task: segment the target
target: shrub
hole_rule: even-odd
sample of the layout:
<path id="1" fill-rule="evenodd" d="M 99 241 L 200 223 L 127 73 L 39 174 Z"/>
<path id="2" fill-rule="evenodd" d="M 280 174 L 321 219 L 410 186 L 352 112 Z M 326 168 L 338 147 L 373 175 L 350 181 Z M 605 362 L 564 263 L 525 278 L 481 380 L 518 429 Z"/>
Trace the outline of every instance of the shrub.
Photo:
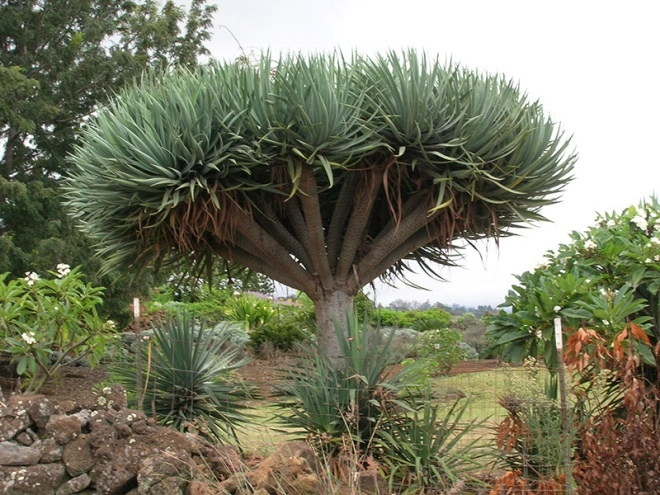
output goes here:
<path id="1" fill-rule="evenodd" d="M 276 315 L 276 311 L 271 300 L 266 298 L 247 293 L 234 293 L 232 297 L 228 297 L 225 301 L 224 308 L 224 316 L 230 321 L 243 324 L 246 333 L 270 322 Z"/>
<path id="2" fill-rule="evenodd" d="M 78 268 L 71 270 L 68 265 L 59 264 L 56 272 L 49 272 L 53 279 L 41 278 L 34 272 L 27 273 L 25 278 L 6 281 L 9 274 L 0 275 L 0 335 L 5 343 L 4 351 L 10 354 L 18 375 L 23 378 L 23 386 L 29 392 L 39 392 L 47 379 L 54 377 L 63 365 L 85 359 L 93 366 L 102 358 L 107 337 L 115 329 L 112 321 L 104 322 L 97 315 L 97 308 L 102 302 L 103 288 L 84 283 L 84 277 Z"/>
<path id="3" fill-rule="evenodd" d="M 562 436 L 562 422 L 560 405 L 554 399 L 556 382 L 551 375 L 548 375 L 549 380 L 541 384 L 541 371 L 535 360 L 526 360 L 522 376 L 514 375 L 511 384 L 511 392 L 500 399 L 500 404 L 507 411 L 507 415 L 497 427 L 497 444 L 501 458 L 513 472 L 521 472 L 523 479 L 537 481 L 553 479 L 562 470 L 565 464 Z"/>
<path id="4" fill-rule="evenodd" d="M 286 411 L 278 416 L 282 424 L 311 440 L 329 460 L 331 472 L 346 479 L 363 469 L 373 469 L 375 460 L 397 488 L 414 488 L 418 494 L 435 485 L 453 482 L 469 468 L 478 466 L 475 461 L 483 453 L 471 449 L 473 443 L 466 438 L 480 424 L 462 421 L 468 403 L 456 404 L 446 413 L 432 404 L 429 388 L 419 400 L 418 367 L 415 363 L 394 374 L 389 366 L 393 331 L 385 337 L 379 328 L 373 330 L 366 325 L 360 325 L 355 316 L 348 316 L 345 336 L 338 324 L 336 328 L 342 355 L 336 360 L 329 359 L 317 346 L 304 355 L 300 368 L 288 371 L 291 383 L 280 391 L 284 396 L 278 404 Z"/>
<path id="5" fill-rule="evenodd" d="M 258 327 L 251 331 L 249 335 L 249 345 L 258 352 L 264 344 L 269 344 L 272 348 L 287 351 L 292 349 L 295 345 L 304 341 L 311 335 L 300 327 L 298 323 L 294 321 L 284 321 L 272 320 L 268 323 Z"/>
<path id="6" fill-rule="evenodd" d="M 462 360 L 466 358 L 466 351 L 459 345 L 461 341 L 461 337 L 458 332 L 445 328 L 432 330 L 420 333 L 416 347 L 418 359 L 433 361 L 436 365 L 434 374 L 446 375 L 454 365 Z"/>
<path id="7" fill-rule="evenodd" d="M 191 314 L 184 312 L 153 327 L 153 336 L 143 348 L 141 377 L 144 390 L 136 390 L 136 374 L 135 361 L 114 366 L 112 372 L 131 394 L 132 402 L 139 406 L 141 402 L 156 416 L 159 423 L 182 431 L 190 428 L 215 441 L 231 441 L 237 443 L 236 428 L 250 420 L 242 401 L 250 397 L 251 388 L 237 380 L 234 371 L 247 363 L 246 359 L 239 357 L 241 349 L 230 343 L 231 332 L 227 331 L 228 327 L 216 327 L 214 331 L 205 331 L 203 322 L 196 322 Z"/>

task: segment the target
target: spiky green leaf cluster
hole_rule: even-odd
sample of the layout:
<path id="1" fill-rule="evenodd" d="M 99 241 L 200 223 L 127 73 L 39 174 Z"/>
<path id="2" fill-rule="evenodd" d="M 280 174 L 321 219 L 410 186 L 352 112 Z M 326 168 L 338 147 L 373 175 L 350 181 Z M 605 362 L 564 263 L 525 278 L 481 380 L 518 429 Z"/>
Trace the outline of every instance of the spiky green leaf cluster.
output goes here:
<path id="1" fill-rule="evenodd" d="M 251 256 L 236 256 L 236 247 L 258 258 L 279 259 L 284 266 L 291 262 L 266 244 L 259 246 L 251 236 L 241 245 L 235 235 L 237 223 L 254 222 L 282 245 L 307 272 L 324 273 L 314 262 L 327 253 L 330 270 L 336 269 L 344 287 L 350 265 L 360 268 L 360 287 L 375 278 L 405 271 L 401 260 L 414 259 L 430 269 L 433 263 L 448 264 L 447 252 L 454 240 L 509 235 L 510 228 L 541 219 L 539 208 L 554 201 L 569 180 L 574 158 L 567 150 L 568 142 L 537 103 L 530 103 L 515 84 L 499 76 L 483 75 L 409 51 L 369 58 L 358 55 L 287 55 L 276 61 L 266 54 L 253 66 L 230 63 L 208 65 L 193 71 L 183 69 L 148 75 L 140 83 L 124 91 L 91 122 L 71 159 L 75 170 L 67 184 L 68 205 L 84 230 L 95 239 L 107 266 L 142 264 L 172 256 L 234 255 L 239 263 Z M 353 212 L 341 191 L 357 199 L 374 196 L 375 202 Z M 310 287 L 288 266 L 283 282 L 305 291 Z M 401 221 L 421 205 L 427 213 L 408 228 Z M 292 198 L 299 200 L 309 236 L 302 234 Z M 349 264 L 336 262 L 341 255 L 350 257 Z M 362 214 L 366 217 L 351 224 L 351 219 Z M 379 259 L 371 263 L 365 260 L 372 254 Z M 342 245 L 355 246 L 344 254 Z M 259 262 L 249 267 L 264 270 Z M 400 240 L 410 228 L 409 239 Z"/>

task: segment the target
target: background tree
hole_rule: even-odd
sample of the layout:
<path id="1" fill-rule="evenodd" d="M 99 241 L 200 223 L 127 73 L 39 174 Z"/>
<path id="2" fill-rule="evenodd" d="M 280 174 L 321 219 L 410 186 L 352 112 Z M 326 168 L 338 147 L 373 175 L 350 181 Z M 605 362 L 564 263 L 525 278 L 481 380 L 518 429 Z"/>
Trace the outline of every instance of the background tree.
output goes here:
<path id="1" fill-rule="evenodd" d="M 193 0 L 187 11 L 169 0 L 161 7 L 153 0 L 132 2 L 118 1 L 49 0 L 15 1 L 0 0 L 0 273 L 9 271 L 17 278 L 32 269 L 42 273 L 60 263 L 84 266 L 84 272 L 91 274 L 97 270 L 99 263 L 90 257 L 91 250 L 84 238 L 75 230 L 60 205 L 60 181 L 69 168 L 65 158 L 72 151 L 82 125 L 108 97 L 147 68 L 163 67 L 168 64 L 195 66 L 199 56 L 207 53 L 203 43 L 208 39 L 212 15 L 217 7 L 205 5 L 205 0 Z"/>
<path id="2" fill-rule="evenodd" d="M 350 308 L 360 288 L 377 278 L 404 278 L 412 260 L 435 276 L 439 265 L 451 264 L 455 242 L 511 235 L 511 229 L 542 218 L 539 208 L 555 201 L 570 177 L 574 156 L 566 153 L 568 143 L 536 103 L 529 103 L 512 82 L 431 61 L 412 52 L 368 58 L 355 55 L 286 56 L 274 63 L 267 54 L 253 67 L 232 63 L 151 75 L 122 93 L 87 127 L 73 157 L 74 169 L 67 186 L 68 204 L 81 226 L 98 244 L 107 269 L 122 265 L 145 266 L 181 256 L 202 263 L 218 256 L 264 274 L 306 294 L 315 302 L 320 345 L 336 356 L 339 348 L 332 320 Z"/>

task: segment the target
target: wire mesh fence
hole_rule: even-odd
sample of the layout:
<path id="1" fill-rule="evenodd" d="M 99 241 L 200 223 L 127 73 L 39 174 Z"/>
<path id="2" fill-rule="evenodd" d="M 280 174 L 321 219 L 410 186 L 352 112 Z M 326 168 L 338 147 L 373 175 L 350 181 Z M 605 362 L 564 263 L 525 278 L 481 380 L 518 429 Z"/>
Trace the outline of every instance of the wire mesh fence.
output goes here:
<path id="1" fill-rule="evenodd" d="M 581 494 L 660 494 L 660 486 L 653 483 L 659 449 L 657 415 L 649 417 L 654 422 L 626 423 L 622 417 L 612 424 L 610 432 L 634 429 L 651 440 L 639 445 L 631 438 L 608 436 L 600 423 L 588 424 L 593 418 L 577 415 L 585 400 L 576 384 L 577 376 L 568 377 L 571 386 L 563 403 L 558 393 L 557 373 L 532 360 L 520 366 L 505 365 L 496 360 L 461 361 L 447 374 L 415 371 L 408 379 L 419 394 L 417 398 L 405 397 L 405 387 L 394 386 L 389 391 L 389 379 L 402 369 L 401 364 L 383 364 L 377 354 L 361 356 L 365 370 L 340 376 L 331 367 L 325 368 L 310 355 L 273 353 L 269 360 L 257 359 L 222 376 L 226 393 L 240 389 L 251 392 L 226 400 L 219 396 L 212 408 L 205 407 L 206 420 L 231 421 L 231 416 L 216 415 L 213 407 L 246 413 L 235 437 L 245 451 L 265 456 L 276 451 L 281 444 L 298 438 L 310 442 L 324 459 L 327 475 L 348 483 L 366 473 L 375 473 L 383 480 L 377 493 L 476 494 L 500 495 Z M 188 412 L 202 409 L 190 399 L 193 394 L 173 382 L 157 383 L 157 366 L 171 367 L 169 375 L 190 378 L 196 373 L 194 369 L 149 357 L 149 344 L 144 362 L 152 364 L 145 377 L 154 397 L 168 397 L 169 402 L 183 404 Z M 613 452 L 626 453 L 623 448 L 610 449 L 608 442 L 623 442 L 633 456 L 620 462 L 641 464 L 629 470 L 628 478 L 613 479 L 608 486 L 594 480 L 615 467 Z M 591 444 L 585 443 L 584 433 L 590 431 L 598 437 Z M 592 384 L 591 394 L 605 394 L 605 389 Z M 180 352 L 182 341 L 177 345 L 168 337 L 172 349 Z M 604 456 L 594 456 L 602 439 Z M 292 386 L 297 389 L 296 395 L 284 392 Z M 631 482 L 633 475 L 645 480 Z M 187 341 L 194 347 L 198 339 Z"/>

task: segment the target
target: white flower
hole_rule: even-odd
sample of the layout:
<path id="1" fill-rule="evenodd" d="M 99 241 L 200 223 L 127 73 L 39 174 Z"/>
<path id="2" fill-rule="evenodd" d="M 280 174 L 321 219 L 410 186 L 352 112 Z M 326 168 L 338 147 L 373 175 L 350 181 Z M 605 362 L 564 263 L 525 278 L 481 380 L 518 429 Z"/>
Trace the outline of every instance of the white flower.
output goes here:
<path id="1" fill-rule="evenodd" d="M 540 340 L 542 337 L 542 332 L 539 328 L 538 330 L 536 330 L 535 334 L 536 338 Z"/>
<path id="2" fill-rule="evenodd" d="M 24 279 L 30 287 L 31 286 L 35 283 L 35 282 L 39 280 L 39 276 L 34 272 L 26 272 Z"/>
<path id="3" fill-rule="evenodd" d="M 660 245 L 660 239 L 659 239 L 656 237 L 651 237 L 650 239 L 650 243 L 653 244 Z"/>
<path id="4" fill-rule="evenodd" d="M 633 218 L 632 221 L 640 230 L 646 231 L 648 228 L 648 223 L 645 217 L 639 214 Z"/>
<path id="5" fill-rule="evenodd" d="M 109 328 L 114 329 L 115 327 L 115 322 L 112 320 L 108 320 L 107 319 L 106 324 Z"/>
<path id="6" fill-rule="evenodd" d="M 607 227 L 614 227 L 616 225 L 616 221 L 613 219 L 611 219 L 607 221 Z"/>
<path id="7" fill-rule="evenodd" d="M 69 264 L 59 263 L 56 268 L 58 273 L 58 278 L 63 278 L 68 275 L 71 271 Z"/>
<path id="8" fill-rule="evenodd" d="M 434 344 L 434 348 L 437 350 L 441 349 L 440 348 L 440 344 L 439 343 L 435 343 L 437 344 Z"/>
<path id="9" fill-rule="evenodd" d="M 602 320 L 602 321 L 605 326 L 609 326 L 610 324 L 611 323 L 607 320 Z"/>
<path id="10" fill-rule="evenodd" d="M 651 258 L 647 258 L 645 261 L 646 264 L 648 264 L 652 263 L 653 260 Z"/>
<path id="11" fill-rule="evenodd" d="M 558 312 L 562 309 L 561 306 L 557 305 L 555 306 L 554 306 L 553 310 L 554 312 Z"/>
<path id="12" fill-rule="evenodd" d="M 593 251 L 597 246 L 595 242 L 590 239 L 587 239 L 584 244 L 584 248 L 589 251 Z"/>
<path id="13" fill-rule="evenodd" d="M 29 345 L 34 345 L 36 342 L 35 336 L 34 332 L 29 332 L 29 334 L 27 333 L 22 333 L 21 338 Z"/>

